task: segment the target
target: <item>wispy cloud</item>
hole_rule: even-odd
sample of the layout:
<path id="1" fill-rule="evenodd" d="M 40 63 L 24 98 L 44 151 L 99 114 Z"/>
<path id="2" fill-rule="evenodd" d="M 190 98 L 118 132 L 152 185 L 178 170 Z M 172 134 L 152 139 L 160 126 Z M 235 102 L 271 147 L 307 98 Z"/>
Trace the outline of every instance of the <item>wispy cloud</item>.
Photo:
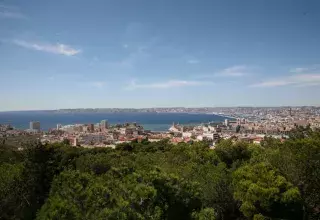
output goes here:
<path id="1" fill-rule="evenodd" d="M 79 81 L 74 84 L 82 88 L 88 88 L 103 89 L 105 87 L 106 83 L 103 81 L 90 81 L 86 82 L 82 81 Z"/>
<path id="2" fill-rule="evenodd" d="M 26 16 L 20 12 L 18 8 L 13 6 L 4 5 L 0 4 L 0 18 L 17 19 L 25 19 L 28 17 Z"/>
<path id="3" fill-rule="evenodd" d="M 0 11 L 0 17 L 4 18 L 19 19 L 25 19 L 28 18 L 24 15 L 18 12 L 2 11 Z"/>
<path id="4" fill-rule="evenodd" d="M 101 89 L 105 86 L 105 82 L 100 81 L 97 81 L 93 82 L 89 82 L 88 85 L 92 87 L 99 88 L 97 89 Z"/>
<path id="5" fill-rule="evenodd" d="M 250 85 L 250 87 L 269 87 L 284 86 L 292 83 L 286 80 L 280 79 L 278 80 L 274 80 L 266 81 Z"/>
<path id="6" fill-rule="evenodd" d="M 70 46 L 63 44 L 58 43 L 56 44 L 49 44 L 37 42 L 29 42 L 21 40 L 14 40 L 11 42 L 15 44 L 15 45 L 29 49 L 46 52 L 50 53 L 63 55 L 68 56 L 73 56 L 80 53 L 82 51 L 81 50 L 73 48 Z"/>
<path id="7" fill-rule="evenodd" d="M 202 81 L 195 81 L 177 80 L 171 80 L 163 82 L 159 82 L 146 84 L 138 84 L 134 79 L 127 88 L 130 89 L 148 88 L 153 89 L 159 89 L 174 88 L 178 87 L 197 86 L 206 85 L 210 84 L 210 83 Z"/>
<path id="8" fill-rule="evenodd" d="M 294 68 L 290 70 L 290 72 L 295 73 L 300 73 L 309 71 L 310 68 L 306 67 L 297 67 L 299 68 Z"/>
<path id="9" fill-rule="evenodd" d="M 114 62 L 107 63 L 107 64 L 115 67 L 126 68 L 134 68 L 135 65 L 142 62 L 145 62 L 151 55 L 148 51 L 150 47 L 149 45 L 144 45 L 146 46 L 141 46 L 137 48 L 137 49 L 130 53 L 125 57 L 122 60 Z"/>
<path id="10" fill-rule="evenodd" d="M 318 64 L 313 64 L 315 65 L 311 65 L 302 67 L 297 67 L 290 70 L 291 73 L 311 73 L 320 72 L 320 65 Z"/>
<path id="11" fill-rule="evenodd" d="M 196 59 L 191 59 L 187 61 L 187 63 L 192 64 L 196 64 L 200 63 L 200 61 Z"/>
<path id="12" fill-rule="evenodd" d="M 211 72 L 213 73 L 199 74 L 196 77 L 196 78 L 201 79 L 205 79 L 222 78 L 238 78 L 240 77 L 253 75 L 254 72 L 258 70 L 258 68 L 256 67 L 244 65 L 236 65 L 238 66 L 233 66 L 217 71 Z"/>
<path id="13" fill-rule="evenodd" d="M 254 87 L 269 87 L 286 86 L 290 85 L 300 87 L 311 86 L 320 85 L 320 74 L 315 74 L 317 73 L 313 74 L 300 74 L 292 75 L 285 77 L 269 80 L 268 80 L 251 85 L 249 86 Z"/>
<path id="14" fill-rule="evenodd" d="M 123 44 L 122 47 L 126 49 L 127 48 L 130 46 L 127 44 Z"/>
<path id="15" fill-rule="evenodd" d="M 238 66 L 234 66 L 224 69 L 221 71 L 215 74 L 216 76 L 233 77 L 239 77 L 251 74 L 252 70 L 252 67 L 249 67 L 245 65 L 236 65 Z"/>

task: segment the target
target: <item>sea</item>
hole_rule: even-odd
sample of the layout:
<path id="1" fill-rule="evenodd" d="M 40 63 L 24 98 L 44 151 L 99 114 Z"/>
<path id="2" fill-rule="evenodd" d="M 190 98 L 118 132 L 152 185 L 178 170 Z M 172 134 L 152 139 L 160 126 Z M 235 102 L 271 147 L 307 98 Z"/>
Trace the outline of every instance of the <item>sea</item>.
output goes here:
<path id="1" fill-rule="evenodd" d="M 9 124 L 18 129 L 29 129 L 29 121 L 39 121 L 41 125 L 41 130 L 45 131 L 56 127 L 57 124 L 67 125 L 70 124 L 75 124 L 98 123 L 102 120 L 107 120 L 109 124 L 116 124 L 130 122 L 135 122 L 143 126 L 145 130 L 160 131 L 167 131 L 173 123 L 184 125 L 192 125 L 213 122 L 221 122 L 228 118 L 228 117 L 212 114 L 196 113 L 198 114 L 190 113 L 63 113 L 55 111 L 18 111 L 14 112 L 0 112 L 0 124 Z"/>

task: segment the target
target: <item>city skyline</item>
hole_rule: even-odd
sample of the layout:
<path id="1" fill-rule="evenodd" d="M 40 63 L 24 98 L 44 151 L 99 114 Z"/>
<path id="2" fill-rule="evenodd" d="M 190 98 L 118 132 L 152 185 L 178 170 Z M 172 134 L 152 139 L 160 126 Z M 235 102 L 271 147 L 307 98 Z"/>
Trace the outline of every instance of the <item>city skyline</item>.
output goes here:
<path id="1" fill-rule="evenodd" d="M 319 32 L 320 18 L 320 2 L 311 0 L 307 1 L 227 1 L 109 1 L 56 1 L 52 2 L 12 0 L 0 2 L 0 74 L 1 78 L 0 97 L 0 111 L 37 110 L 88 108 L 151 108 L 183 106 L 188 107 L 227 107 L 248 106 L 252 107 L 283 106 L 320 106 L 317 96 L 320 92 Z"/>
<path id="2" fill-rule="evenodd" d="M 302 107 L 311 108 L 319 108 L 319 105 L 285 105 L 271 106 L 273 105 L 267 106 L 242 106 L 217 106 L 191 107 L 178 106 L 168 107 L 146 107 L 142 108 L 126 107 L 121 108 L 119 107 L 111 107 L 101 108 L 97 107 L 97 108 L 93 107 L 75 108 L 48 109 L 37 109 L 23 110 L 25 109 L 17 110 L 8 110 L 0 111 L 0 113 L 19 112 L 58 112 L 69 113 L 74 111 L 85 112 L 90 112 L 94 111 L 111 113 L 116 112 L 146 112 L 148 109 L 151 112 L 167 112 L 163 110 L 168 110 L 167 113 L 174 113 L 175 110 L 184 109 L 183 113 L 200 113 L 204 112 L 207 113 L 211 110 L 228 109 L 232 110 L 249 108 L 256 109 L 260 109 L 277 108 L 281 109 L 288 108 L 288 109 L 293 108 L 304 108 Z M 194 111 L 198 109 L 198 112 Z M 206 111 L 199 111 L 204 110 Z"/>

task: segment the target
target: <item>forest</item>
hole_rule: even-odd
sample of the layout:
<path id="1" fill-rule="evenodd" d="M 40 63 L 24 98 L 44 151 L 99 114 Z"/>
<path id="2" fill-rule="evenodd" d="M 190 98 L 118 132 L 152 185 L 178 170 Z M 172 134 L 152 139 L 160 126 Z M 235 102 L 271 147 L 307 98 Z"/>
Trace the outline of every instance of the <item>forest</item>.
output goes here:
<path id="1" fill-rule="evenodd" d="M 147 139 L 140 142 L 135 141 L 118 145 L 115 149 L 105 148 L 88 149 L 70 146 L 64 143 L 52 144 L 29 143 L 19 150 L 3 142 L 0 146 L 0 220 L 27 220 L 35 219 L 61 220 L 143 219 L 195 219 L 204 220 L 251 219 L 260 220 L 275 219 L 290 220 L 307 219 L 316 220 L 320 219 L 320 131 L 312 131 L 308 129 L 298 129 L 284 142 L 268 137 L 259 145 L 231 140 L 220 140 L 213 151 L 206 142 L 182 143 L 174 145 L 167 140 L 152 143 Z"/>

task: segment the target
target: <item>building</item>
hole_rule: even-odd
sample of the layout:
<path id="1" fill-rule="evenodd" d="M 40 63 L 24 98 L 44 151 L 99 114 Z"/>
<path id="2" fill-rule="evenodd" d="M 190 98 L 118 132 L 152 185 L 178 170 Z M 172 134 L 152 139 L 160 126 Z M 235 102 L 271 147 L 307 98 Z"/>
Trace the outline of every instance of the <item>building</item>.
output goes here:
<path id="1" fill-rule="evenodd" d="M 106 120 L 102 120 L 100 123 L 101 130 L 103 131 L 108 129 L 108 121 Z"/>
<path id="2" fill-rule="evenodd" d="M 203 133 L 202 137 L 207 139 L 210 140 L 218 140 L 220 137 L 218 133 Z"/>
<path id="3" fill-rule="evenodd" d="M 5 132 L 6 131 L 13 130 L 13 127 L 9 124 L 0 124 L 0 131 Z"/>
<path id="4" fill-rule="evenodd" d="M 94 130 L 94 124 L 89 124 L 87 130 L 90 132 L 94 132 L 95 128 Z"/>
<path id="5" fill-rule="evenodd" d="M 83 125 L 81 124 L 76 124 L 74 127 L 74 132 L 83 132 Z"/>
<path id="6" fill-rule="evenodd" d="M 208 126 L 202 126 L 203 133 L 204 132 L 209 132 L 210 130 Z"/>
<path id="7" fill-rule="evenodd" d="M 193 133 L 191 132 L 183 132 L 182 135 L 183 138 L 191 138 L 193 135 Z"/>
<path id="8" fill-rule="evenodd" d="M 220 139 L 220 135 L 217 133 L 213 133 L 213 139 L 216 140 Z"/>
<path id="9" fill-rule="evenodd" d="M 203 136 L 202 135 L 198 135 L 196 138 L 197 140 L 202 141 L 203 141 Z"/>
<path id="10" fill-rule="evenodd" d="M 229 124 L 229 120 L 227 119 L 225 119 L 225 126 L 228 126 Z"/>
<path id="11" fill-rule="evenodd" d="M 88 128 L 90 128 L 86 125 L 85 125 L 83 126 L 82 127 L 82 131 L 86 133 L 87 131 L 88 133 Z"/>
<path id="12" fill-rule="evenodd" d="M 30 130 L 36 131 L 40 131 L 40 122 L 36 121 L 31 121 L 30 124 Z"/>
<path id="13" fill-rule="evenodd" d="M 209 131 L 213 132 L 217 132 L 215 131 L 219 130 L 218 124 L 216 127 L 214 126 L 209 125 L 209 127 L 208 125 Z"/>
<path id="14" fill-rule="evenodd" d="M 79 145 L 79 141 L 77 137 L 74 137 L 73 140 L 73 146 L 78 146 Z"/>
<path id="15" fill-rule="evenodd" d="M 57 124 L 57 130 L 59 130 L 63 127 L 62 126 L 61 124 Z"/>
<path id="16" fill-rule="evenodd" d="M 62 130 L 69 133 L 73 133 L 74 131 L 74 127 L 76 126 L 72 125 L 67 125 L 63 126 L 60 130 Z"/>
<path id="17" fill-rule="evenodd" d="M 169 129 L 170 132 L 180 132 L 181 128 L 180 126 L 175 124 L 174 122 L 173 124 Z"/>
<path id="18" fill-rule="evenodd" d="M 129 135 L 133 134 L 136 130 L 137 129 L 131 128 L 123 127 L 125 128 L 121 128 L 119 129 L 120 133 L 120 134 L 125 135 Z M 138 134 L 137 132 L 136 134 Z"/>

